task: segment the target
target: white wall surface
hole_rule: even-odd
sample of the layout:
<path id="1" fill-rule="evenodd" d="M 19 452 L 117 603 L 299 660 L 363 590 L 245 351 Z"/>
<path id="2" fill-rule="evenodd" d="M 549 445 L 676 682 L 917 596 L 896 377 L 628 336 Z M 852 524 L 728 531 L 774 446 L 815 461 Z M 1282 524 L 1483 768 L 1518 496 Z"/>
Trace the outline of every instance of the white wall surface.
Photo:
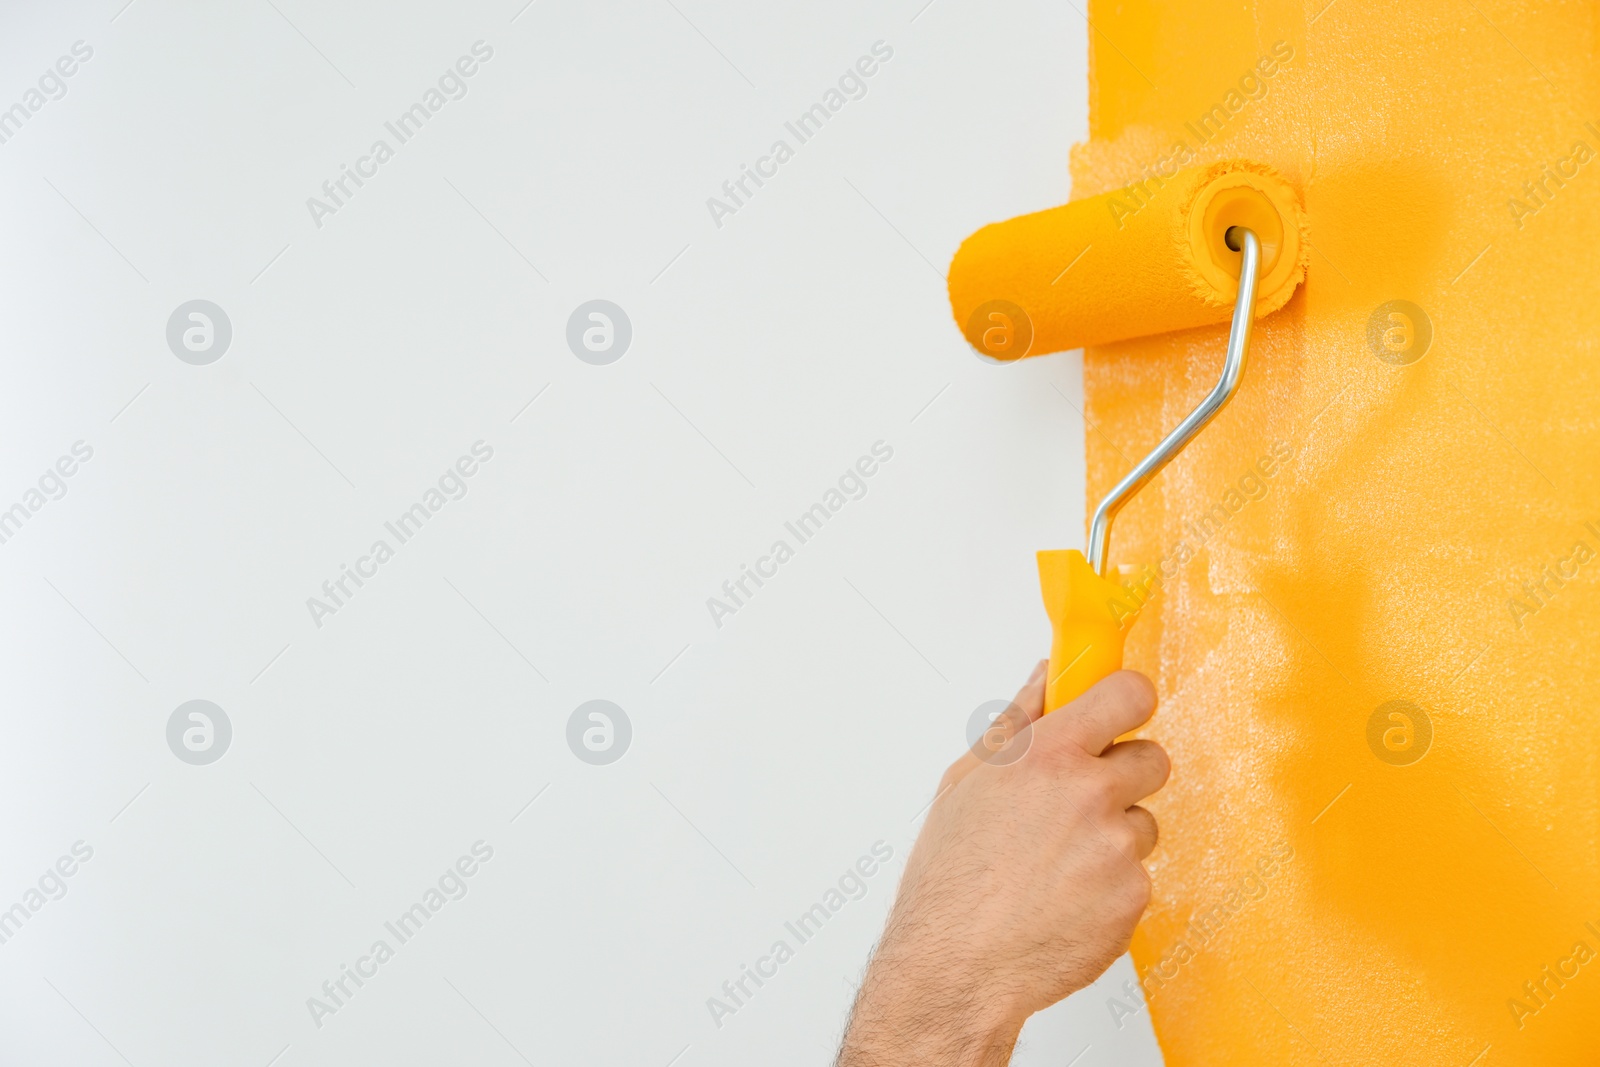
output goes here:
<path id="1" fill-rule="evenodd" d="M 0 952 L 0 1063 L 77 1065 L 628 1064 L 645 1067 L 827 1063 L 923 808 L 979 703 L 1010 695 L 1047 644 L 1032 551 L 1081 543 L 1084 485 L 1077 355 L 997 368 L 967 350 L 948 316 L 942 271 L 961 238 L 982 223 L 1065 200 L 1069 144 L 1086 136 L 1086 26 L 1076 7 L 1028 0 L 752 5 L 713 0 L 506 0 L 439 4 L 103 0 L 6 6 L 0 27 L 0 105 L 28 112 L 0 150 L 0 504 L 26 513 L 0 549 L 0 907 L 24 906 Z M 1143 1013 L 1117 1029 L 1105 1003 L 1133 973 L 1125 960 L 1093 988 L 1033 1021 L 1016 1062 L 1090 1067 L 1160 1062 Z M 591 366 L 568 349 L 568 316 L 597 297 L 624 308 L 633 336 L 620 360 Z M 622 759 L 592 766 L 568 748 L 568 718 L 594 698 L 615 702 L 632 726 Z M 167 342 L 168 318 L 197 298 L 220 307 L 233 333 L 219 359 L 186 363 Z M 168 741 L 169 719 L 191 699 L 221 707 L 232 735 L 214 763 L 186 763 Z M 785 929 L 879 841 L 894 857 L 804 945 Z M 894 453 L 808 544 L 784 530 L 879 441 Z M 893 54 L 808 143 L 784 130 L 880 40 Z M 385 129 L 480 40 L 493 52 L 405 145 Z M 404 545 L 385 529 L 479 441 L 493 453 Z M 488 858 L 404 945 L 386 928 L 477 844 Z M 796 554 L 718 628 L 706 601 L 781 538 Z M 706 201 L 782 137 L 795 155 L 719 227 Z M 714 1021 L 706 1002 L 783 938 L 795 954 L 731 1015 Z M 308 1000 L 383 939 L 394 953 L 334 1011 L 314 1022 Z M 383 138 L 395 154 L 317 221 L 306 201 Z M 307 602 L 382 539 L 395 554 L 316 621 Z M 80 41 L 93 53 L 58 83 L 45 74 Z"/>

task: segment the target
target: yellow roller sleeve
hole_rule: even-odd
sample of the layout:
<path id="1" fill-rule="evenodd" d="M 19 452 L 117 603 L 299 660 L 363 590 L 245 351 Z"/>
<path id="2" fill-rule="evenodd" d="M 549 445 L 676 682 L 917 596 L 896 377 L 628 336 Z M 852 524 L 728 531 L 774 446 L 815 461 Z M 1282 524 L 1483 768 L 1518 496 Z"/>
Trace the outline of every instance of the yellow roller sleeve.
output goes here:
<path id="1" fill-rule="evenodd" d="M 947 279 L 952 312 L 969 343 L 992 358 L 1009 360 L 1223 322 L 1230 318 L 1235 300 L 1240 257 L 1223 240 L 1229 226 L 1246 226 L 1255 232 L 1263 250 L 1256 314 L 1266 315 L 1286 303 L 1304 275 L 1308 247 L 1301 232 L 1303 216 L 1294 189 L 1271 169 L 1255 162 L 1235 160 L 1175 170 L 1169 179 L 1156 175 L 1137 185 L 983 227 L 967 238 L 954 256 Z"/>
<path id="2" fill-rule="evenodd" d="M 1075 699 L 1095 683 L 1122 666 L 1124 641 L 1139 609 L 1126 588 L 1095 573 L 1082 553 L 1076 550 L 1038 551 L 1037 558 L 1044 604 L 1053 629 L 1045 705 L 1046 714 Z"/>

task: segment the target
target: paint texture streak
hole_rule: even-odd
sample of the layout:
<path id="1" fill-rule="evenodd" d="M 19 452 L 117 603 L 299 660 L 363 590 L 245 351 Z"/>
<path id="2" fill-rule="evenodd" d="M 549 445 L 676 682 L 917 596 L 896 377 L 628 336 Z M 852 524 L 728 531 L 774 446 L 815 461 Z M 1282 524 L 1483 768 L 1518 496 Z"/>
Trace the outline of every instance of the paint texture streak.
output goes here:
<path id="1" fill-rule="evenodd" d="M 1243 158 L 1267 164 L 1300 193 L 1310 245 L 1306 280 L 1283 309 L 1259 321 L 1243 387 L 1231 406 L 1118 517 L 1111 561 L 1166 564 L 1160 584 L 1126 643 L 1126 663 L 1155 677 L 1164 704 L 1148 731 L 1172 752 L 1173 780 L 1150 804 L 1162 823 L 1162 844 L 1151 861 L 1155 898 L 1132 946 L 1168 1065 L 1470 1064 L 1551 1066 L 1591 1063 L 1600 1004 L 1600 699 L 1600 95 L 1596 91 L 1596 4 L 1566 2 L 1379 6 L 1356 1 L 1155 4 L 1091 3 L 1091 140 L 1073 150 L 1074 199 L 1121 189 L 1184 140 L 1198 165 Z M 1114 443 L 1087 433 L 1091 505 L 1213 386 L 1228 332 L 1222 324 L 1088 348 L 1083 362 L 1088 416 Z M 1369 719 L 1391 700 L 1415 704 L 1432 725 L 1425 755 L 1408 764 L 1369 737 Z M 1421 309 L 1432 329 L 1425 355 L 1413 360 L 1419 323 L 1381 310 L 1395 300 Z M 1278 41 L 1293 55 L 1261 72 Z"/>

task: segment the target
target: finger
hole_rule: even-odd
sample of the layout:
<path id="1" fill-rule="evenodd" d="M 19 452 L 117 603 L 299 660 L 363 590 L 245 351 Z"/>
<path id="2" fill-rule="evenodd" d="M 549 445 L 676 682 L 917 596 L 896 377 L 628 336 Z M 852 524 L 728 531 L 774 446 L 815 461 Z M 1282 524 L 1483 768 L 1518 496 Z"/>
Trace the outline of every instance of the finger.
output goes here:
<path id="1" fill-rule="evenodd" d="M 1112 800 L 1118 807 L 1128 807 L 1158 791 L 1168 779 L 1170 772 L 1170 760 L 1162 747 L 1154 741 L 1137 739 L 1114 744 L 1107 750 L 1102 760 L 1113 781 Z"/>
<path id="2" fill-rule="evenodd" d="M 1099 756 L 1119 736 L 1147 722 L 1155 710 L 1157 701 L 1154 686 L 1145 676 L 1134 671 L 1120 670 L 1102 679 L 1081 696 L 1044 718 L 1038 728 L 1041 739 L 1049 737 L 1052 743 L 1073 743 L 1089 754 Z"/>
<path id="3" fill-rule="evenodd" d="M 1125 813 L 1135 838 L 1135 851 L 1138 859 L 1142 860 L 1148 857 L 1157 845 L 1159 838 L 1158 824 L 1152 813 L 1140 806 L 1132 806 Z"/>
<path id="4" fill-rule="evenodd" d="M 1032 744 L 1032 733 L 1028 726 L 1042 716 L 1048 660 L 1041 660 L 1008 707 L 976 741 L 967 752 L 948 768 L 941 782 L 941 789 L 952 787 L 982 763 L 1010 763 L 1020 758 L 1021 750 L 1009 751 L 1007 746 Z"/>
<path id="5" fill-rule="evenodd" d="M 1013 703 L 1025 715 L 1028 722 L 1035 722 L 1043 716 L 1049 659 L 1039 661 L 1029 679 L 1018 692 Z"/>

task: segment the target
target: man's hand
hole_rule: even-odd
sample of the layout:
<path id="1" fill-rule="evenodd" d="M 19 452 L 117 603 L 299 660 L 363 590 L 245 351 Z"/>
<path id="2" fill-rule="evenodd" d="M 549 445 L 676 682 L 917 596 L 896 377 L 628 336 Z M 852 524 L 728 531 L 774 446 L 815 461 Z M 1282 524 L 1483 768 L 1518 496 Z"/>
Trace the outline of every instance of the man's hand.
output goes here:
<path id="1" fill-rule="evenodd" d="M 840 1067 L 960 1067 L 1007 1063 L 1021 1026 L 1030 1015 L 1094 981 L 1125 949 L 1149 898 L 1149 878 L 1142 864 L 1157 842 L 1156 821 L 1138 802 L 1163 786 L 1169 774 L 1168 756 L 1155 742 L 1114 740 L 1147 721 L 1156 707 L 1155 689 L 1144 676 L 1127 670 L 1108 676 L 1077 700 L 1042 718 L 1046 664 L 1041 663 L 1001 720 L 987 738 L 949 768 L 906 866 L 887 927 L 861 986 L 838 1062 Z"/>

